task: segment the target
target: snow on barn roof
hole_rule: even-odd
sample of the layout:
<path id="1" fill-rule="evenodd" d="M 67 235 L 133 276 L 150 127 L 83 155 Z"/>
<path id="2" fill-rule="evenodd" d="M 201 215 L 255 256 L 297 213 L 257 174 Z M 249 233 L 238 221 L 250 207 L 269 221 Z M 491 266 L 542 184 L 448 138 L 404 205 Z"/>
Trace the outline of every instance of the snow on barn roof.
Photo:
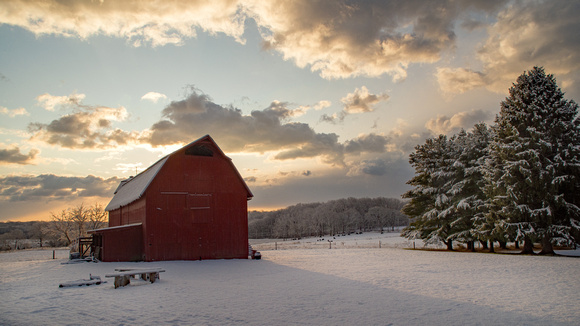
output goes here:
<path id="1" fill-rule="evenodd" d="M 122 181 L 114 193 L 114 196 L 105 209 L 105 211 L 111 211 L 127 205 L 142 197 L 149 185 L 163 166 L 169 157 L 176 153 L 180 149 L 164 157 L 148 168 L 146 170 L 135 176 Z M 188 147 L 203 140 L 208 140 L 212 142 L 220 153 L 222 155 L 227 158 L 226 156 L 217 145 L 210 135 L 206 135 L 181 148 Z M 253 196 L 253 195 L 249 188 L 233 164 L 230 158 L 229 162 L 239 178 L 242 182 L 247 192 L 247 197 L 249 201 Z"/>
<path id="2" fill-rule="evenodd" d="M 134 177 L 129 177 L 131 178 L 122 181 L 116 191 L 114 196 L 105 209 L 105 211 L 110 211 L 126 205 L 140 198 L 145 192 L 145 191 L 158 172 L 167 160 L 168 156 L 167 156 L 160 160 L 143 172 Z"/>

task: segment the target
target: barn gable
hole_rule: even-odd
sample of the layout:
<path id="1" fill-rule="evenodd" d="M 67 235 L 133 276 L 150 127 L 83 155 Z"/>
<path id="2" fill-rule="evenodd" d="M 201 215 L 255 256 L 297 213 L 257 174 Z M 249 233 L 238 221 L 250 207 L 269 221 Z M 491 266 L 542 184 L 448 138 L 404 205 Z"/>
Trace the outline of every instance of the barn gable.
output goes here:
<path id="1" fill-rule="evenodd" d="M 202 156 L 208 156 L 219 155 L 227 157 L 221 150 L 209 135 L 205 136 L 164 157 L 144 171 L 134 177 L 122 181 L 116 190 L 114 196 L 104 210 L 111 211 L 127 205 L 141 198 L 149 186 L 169 157 L 178 153 L 184 151 L 185 155 Z M 246 189 L 248 194 L 247 199 L 251 199 L 253 195 L 249 188 L 233 164 L 230 159 L 231 166 Z"/>

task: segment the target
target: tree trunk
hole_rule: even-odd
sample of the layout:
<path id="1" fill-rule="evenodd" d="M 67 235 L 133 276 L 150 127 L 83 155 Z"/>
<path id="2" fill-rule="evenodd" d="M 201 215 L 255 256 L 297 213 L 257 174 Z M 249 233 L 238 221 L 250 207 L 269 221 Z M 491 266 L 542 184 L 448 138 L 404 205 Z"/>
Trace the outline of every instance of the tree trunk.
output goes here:
<path id="1" fill-rule="evenodd" d="M 488 249 L 488 245 L 487 241 L 481 241 L 480 239 L 480 244 L 481 244 L 483 249 L 485 250 Z"/>
<path id="2" fill-rule="evenodd" d="M 494 242 L 491 240 L 489 240 L 489 252 L 491 253 L 495 253 L 494 246 Z"/>
<path id="3" fill-rule="evenodd" d="M 533 244 L 531 240 L 527 235 L 524 239 L 524 245 L 523 250 L 519 253 L 522 254 L 534 254 L 533 249 Z"/>
<path id="4" fill-rule="evenodd" d="M 447 250 L 453 250 L 453 240 L 449 239 L 446 243 L 447 246 Z"/>
<path id="5" fill-rule="evenodd" d="M 502 249 L 506 249 L 507 247 L 507 243 L 504 241 L 499 241 L 500 248 Z"/>
<path id="6" fill-rule="evenodd" d="M 520 249 L 519 242 L 520 241 L 515 241 L 515 249 Z"/>
<path id="7" fill-rule="evenodd" d="M 551 237 L 549 235 L 545 235 L 542 240 L 542 249 L 539 254 L 542 255 L 555 255 L 551 241 Z"/>

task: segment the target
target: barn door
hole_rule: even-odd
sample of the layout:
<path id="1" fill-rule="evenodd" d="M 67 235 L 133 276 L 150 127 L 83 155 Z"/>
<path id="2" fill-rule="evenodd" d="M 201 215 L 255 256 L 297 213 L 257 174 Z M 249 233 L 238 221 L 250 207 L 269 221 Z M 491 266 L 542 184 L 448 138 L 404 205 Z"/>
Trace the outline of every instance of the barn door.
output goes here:
<path id="1" fill-rule="evenodd" d="M 213 201 L 214 197 L 213 194 L 207 193 L 202 194 L 188 194 L 188 206 L 192 223 L 194 224 L 197 248 L 196 249 L 199 256 L 194 258 L 205 259 L 214 258 L 215 254 L 215 246 L 211 245 L 216 241 L 213 238 L 212 229 L 214 226 L 212 225 L 213 219 Z"/>

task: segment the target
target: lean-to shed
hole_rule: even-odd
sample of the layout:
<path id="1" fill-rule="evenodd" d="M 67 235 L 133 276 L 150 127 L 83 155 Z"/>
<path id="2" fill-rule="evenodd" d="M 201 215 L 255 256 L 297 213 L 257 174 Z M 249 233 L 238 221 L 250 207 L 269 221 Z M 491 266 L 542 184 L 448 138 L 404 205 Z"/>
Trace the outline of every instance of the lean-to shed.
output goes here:
<path id="1" fill-rule="evenodd" d="M 121 182 L 112 199 L 105 209 L 109 214 L 109 224 L 107 228 L 92 230 L 95 256 L 103 261 L 125 261 L 142 260 L 149 261 L 248 258 L 248 248 L 247 202 L 253 195 L 232 162 L 221 150 L 210 136 L 206 135 L 161 159 L 141 173 Z"/>

